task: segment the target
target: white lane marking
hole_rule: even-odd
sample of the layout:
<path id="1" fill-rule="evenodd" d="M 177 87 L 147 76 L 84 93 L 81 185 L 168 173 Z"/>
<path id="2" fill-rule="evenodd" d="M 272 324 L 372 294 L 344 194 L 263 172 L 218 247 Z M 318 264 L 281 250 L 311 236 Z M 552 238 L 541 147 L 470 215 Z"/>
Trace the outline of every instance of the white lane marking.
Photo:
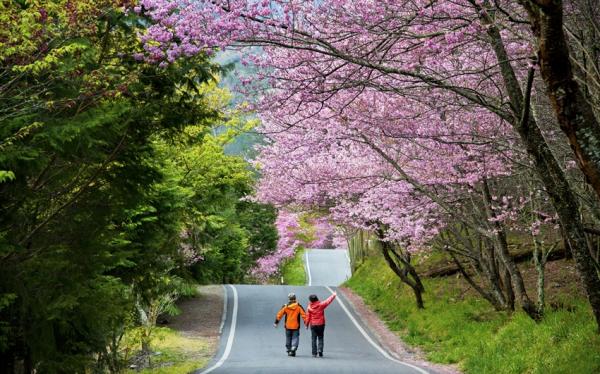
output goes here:
<path id="1" fill-rule="evenodd" d="M 233 292 L 233 305 L 231 325 L 229 334 L 225 350 L 222 356 L 217 363 L 211 367 L 201 372 L 200 374 L 207 374 L 218 368 L 223 365 L 223 364 L 230 354 L 234 338 L 237 320 L 238 308 L 238 296 L 236 288 L 232 285 L 229 285 Z"/>
<path id="2" fill-rule="evenodd" d="M 408 363 L 399 360 L 394 358 L 380 346 L 374 341 L 356 320 L 352 315 L 340 298 L 338 296 L 337 300 L 340 305 L 345 312 L 356 327 L 370 344 L 380 352 L 387 359 L 392 361 L 412 368 L 423 374 L 428 374 L 428 372 L 423 369 Z M 332 293 L 335 292 L 328 286 L 325 287 Z"/>
<path id="3" fill-rule="evenodd" d="M 312 280 L 310 268 L 309 262 L 309 258 L 308 255 L 309 251 L 307 249 L 305 252 L 306 263 L 308 278 L 308 286 L 311 286 L 312 284 Z"/>
<path id="4" fill-rule="evenodd" d="M 222 285 L 224 296 L 223 310 L 221 322 L 219 329 L 219 334 L 222 334 L 224 327 L 226 319 L 228 302 L 227 291 L 226 285 Z"/>

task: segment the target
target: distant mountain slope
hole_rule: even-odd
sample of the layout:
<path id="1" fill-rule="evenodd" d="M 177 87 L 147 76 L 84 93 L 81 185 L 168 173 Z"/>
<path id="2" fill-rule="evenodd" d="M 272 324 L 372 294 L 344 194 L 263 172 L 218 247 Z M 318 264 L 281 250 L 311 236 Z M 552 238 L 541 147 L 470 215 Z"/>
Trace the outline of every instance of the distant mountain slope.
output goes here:
<path id="1" fill-rule="evenodd" d="M 242 56 L 239 51 L 232 50 L 228 50 L 223 52 L 218 53 L 214 61 L 223 66 L 230 66 L 232 69 L 221 78 L 220 85 L 229 89 L 233 95 L 232 105 L 237 105 L 245 101 L 251 101 L 255 98 L 243 95 L 235 90 L 240 84 L 240 78 L 252 76 L 256 73 L 256 67 L 249 65 L 243 65 L 241 62 Z M 225 147 L 225 152 L 228 154 L 240 155 L 247 159 L 253 159 L 256 155 L 255 145 L 262 143 L 264 139 L 262 135 L 255 133 L 245 133 L 237 137 L 235 141 Z"/>

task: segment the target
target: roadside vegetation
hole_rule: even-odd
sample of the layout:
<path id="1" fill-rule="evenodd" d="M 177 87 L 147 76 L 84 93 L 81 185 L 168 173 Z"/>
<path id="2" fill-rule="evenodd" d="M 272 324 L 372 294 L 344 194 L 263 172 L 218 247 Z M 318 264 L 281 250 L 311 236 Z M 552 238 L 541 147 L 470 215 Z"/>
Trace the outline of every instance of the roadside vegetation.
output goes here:
<path id="1" fill-rule="evenodd" d="M 333 242 L 338 236 L 336 229 L 329 221 L 327 217 L 313 213 L 297 213 L 285 210 L 280 210 L 275 223 L 278 235 L 276 250 L 270 254 L 257 260 L 257 265 L 251 272 L 256 282 L 274 284 L 305 285 L 307 280 L 303 257 L 306 248 L 334 248 Z"/>
<path id="2" fill-rule="evenodd" d="M 287 285 L 295 285 L 302 286 L 307 284 L 307 277 L 304 258 L 305 250 L 303 247 L 299 247 L 296 251 L 294 257 L 286 261 L 283 266 L 282 271 L 283 283 Z"/>
<path id="3" fill-rule="evenodd" d="M 151 356 L 147 356 L 143 358 L 143 362 L 132 361 L 126 373 L 159 374 L 183 374 L 192 372 L 205 366 L 208 362 L 214 352 L 214 345 L 205 339 L 199 338 L 185 337 L 179 332 L 166 327 L 158 327 L 151 342 L 154 352 Z M 135 343 L 135 331 L 132 331 L 126 339 L 123 349 L 129 352 L 139 352 Z M 137 370 L 138 367 L 146 367 L 145 369 Z"/>
<path id="4" fill-rule="evenodd" d="M 497 311 L 487 302 L 479 297 L 460 276 L 422 278 L 426 291 L 423 295 L 425 309 L 419 309 L 415 304 L 413 291 L 400 281 L 379 255 L 373 255 L 366 258 L 346 285 L 363 298 L 372 309 L 377 312 L 391 330 L 395 332 L 408 344 L 421 348 L 426 354 L 427 359 L 437 363 L 456 364 L 467 373 L 600 373 L 600 337 L 595 333 L 593 316 L 589 304 L 578 288 L 572 260 L 561 260 L 549 267 L 548 276 L 551 287 L 549 294 L 549 306 L 545 318 L 538 323 L 519 310 L 512 313 Z M 535 270 L 527 263 L 521 268 L 525 274 L 531 274 L 535 279 Z"/>

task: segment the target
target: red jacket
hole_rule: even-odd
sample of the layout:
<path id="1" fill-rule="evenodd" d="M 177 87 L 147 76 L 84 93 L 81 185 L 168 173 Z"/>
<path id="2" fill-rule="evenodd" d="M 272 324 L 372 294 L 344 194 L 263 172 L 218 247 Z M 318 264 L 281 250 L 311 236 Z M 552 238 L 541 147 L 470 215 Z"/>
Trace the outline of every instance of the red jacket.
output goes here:
<path id="1" fill-rule="evenodd" d="M 307 309 L 306 318 L 305 322 L 306 326 L 312 325 L 314 326 L 325 325 L 325 320 L 324 311 L 327 306 L 335 299 L 336 295 L 333 294 L 323 301 L 316 301 L 310 303 Z"/>

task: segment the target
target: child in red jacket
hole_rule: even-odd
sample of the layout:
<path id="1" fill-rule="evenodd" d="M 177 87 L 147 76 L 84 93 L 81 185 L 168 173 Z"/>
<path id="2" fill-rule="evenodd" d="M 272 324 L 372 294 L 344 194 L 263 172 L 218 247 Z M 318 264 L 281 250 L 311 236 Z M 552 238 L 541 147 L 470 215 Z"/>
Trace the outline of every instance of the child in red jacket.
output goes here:
<path id="1" fill-rule="evenodd" d="M 337 294 L 335 292 L 325 300 L 320 302 L 317 296 L 313 294 L 309 296 L 310 303 L 307 310 L 305 322 L 307 329 L 310 325 L 312 338 L 312 353 L 313 357 L 323 357 L 324 335 L 325 321 L 324 310 L 335 298 Z"/>

